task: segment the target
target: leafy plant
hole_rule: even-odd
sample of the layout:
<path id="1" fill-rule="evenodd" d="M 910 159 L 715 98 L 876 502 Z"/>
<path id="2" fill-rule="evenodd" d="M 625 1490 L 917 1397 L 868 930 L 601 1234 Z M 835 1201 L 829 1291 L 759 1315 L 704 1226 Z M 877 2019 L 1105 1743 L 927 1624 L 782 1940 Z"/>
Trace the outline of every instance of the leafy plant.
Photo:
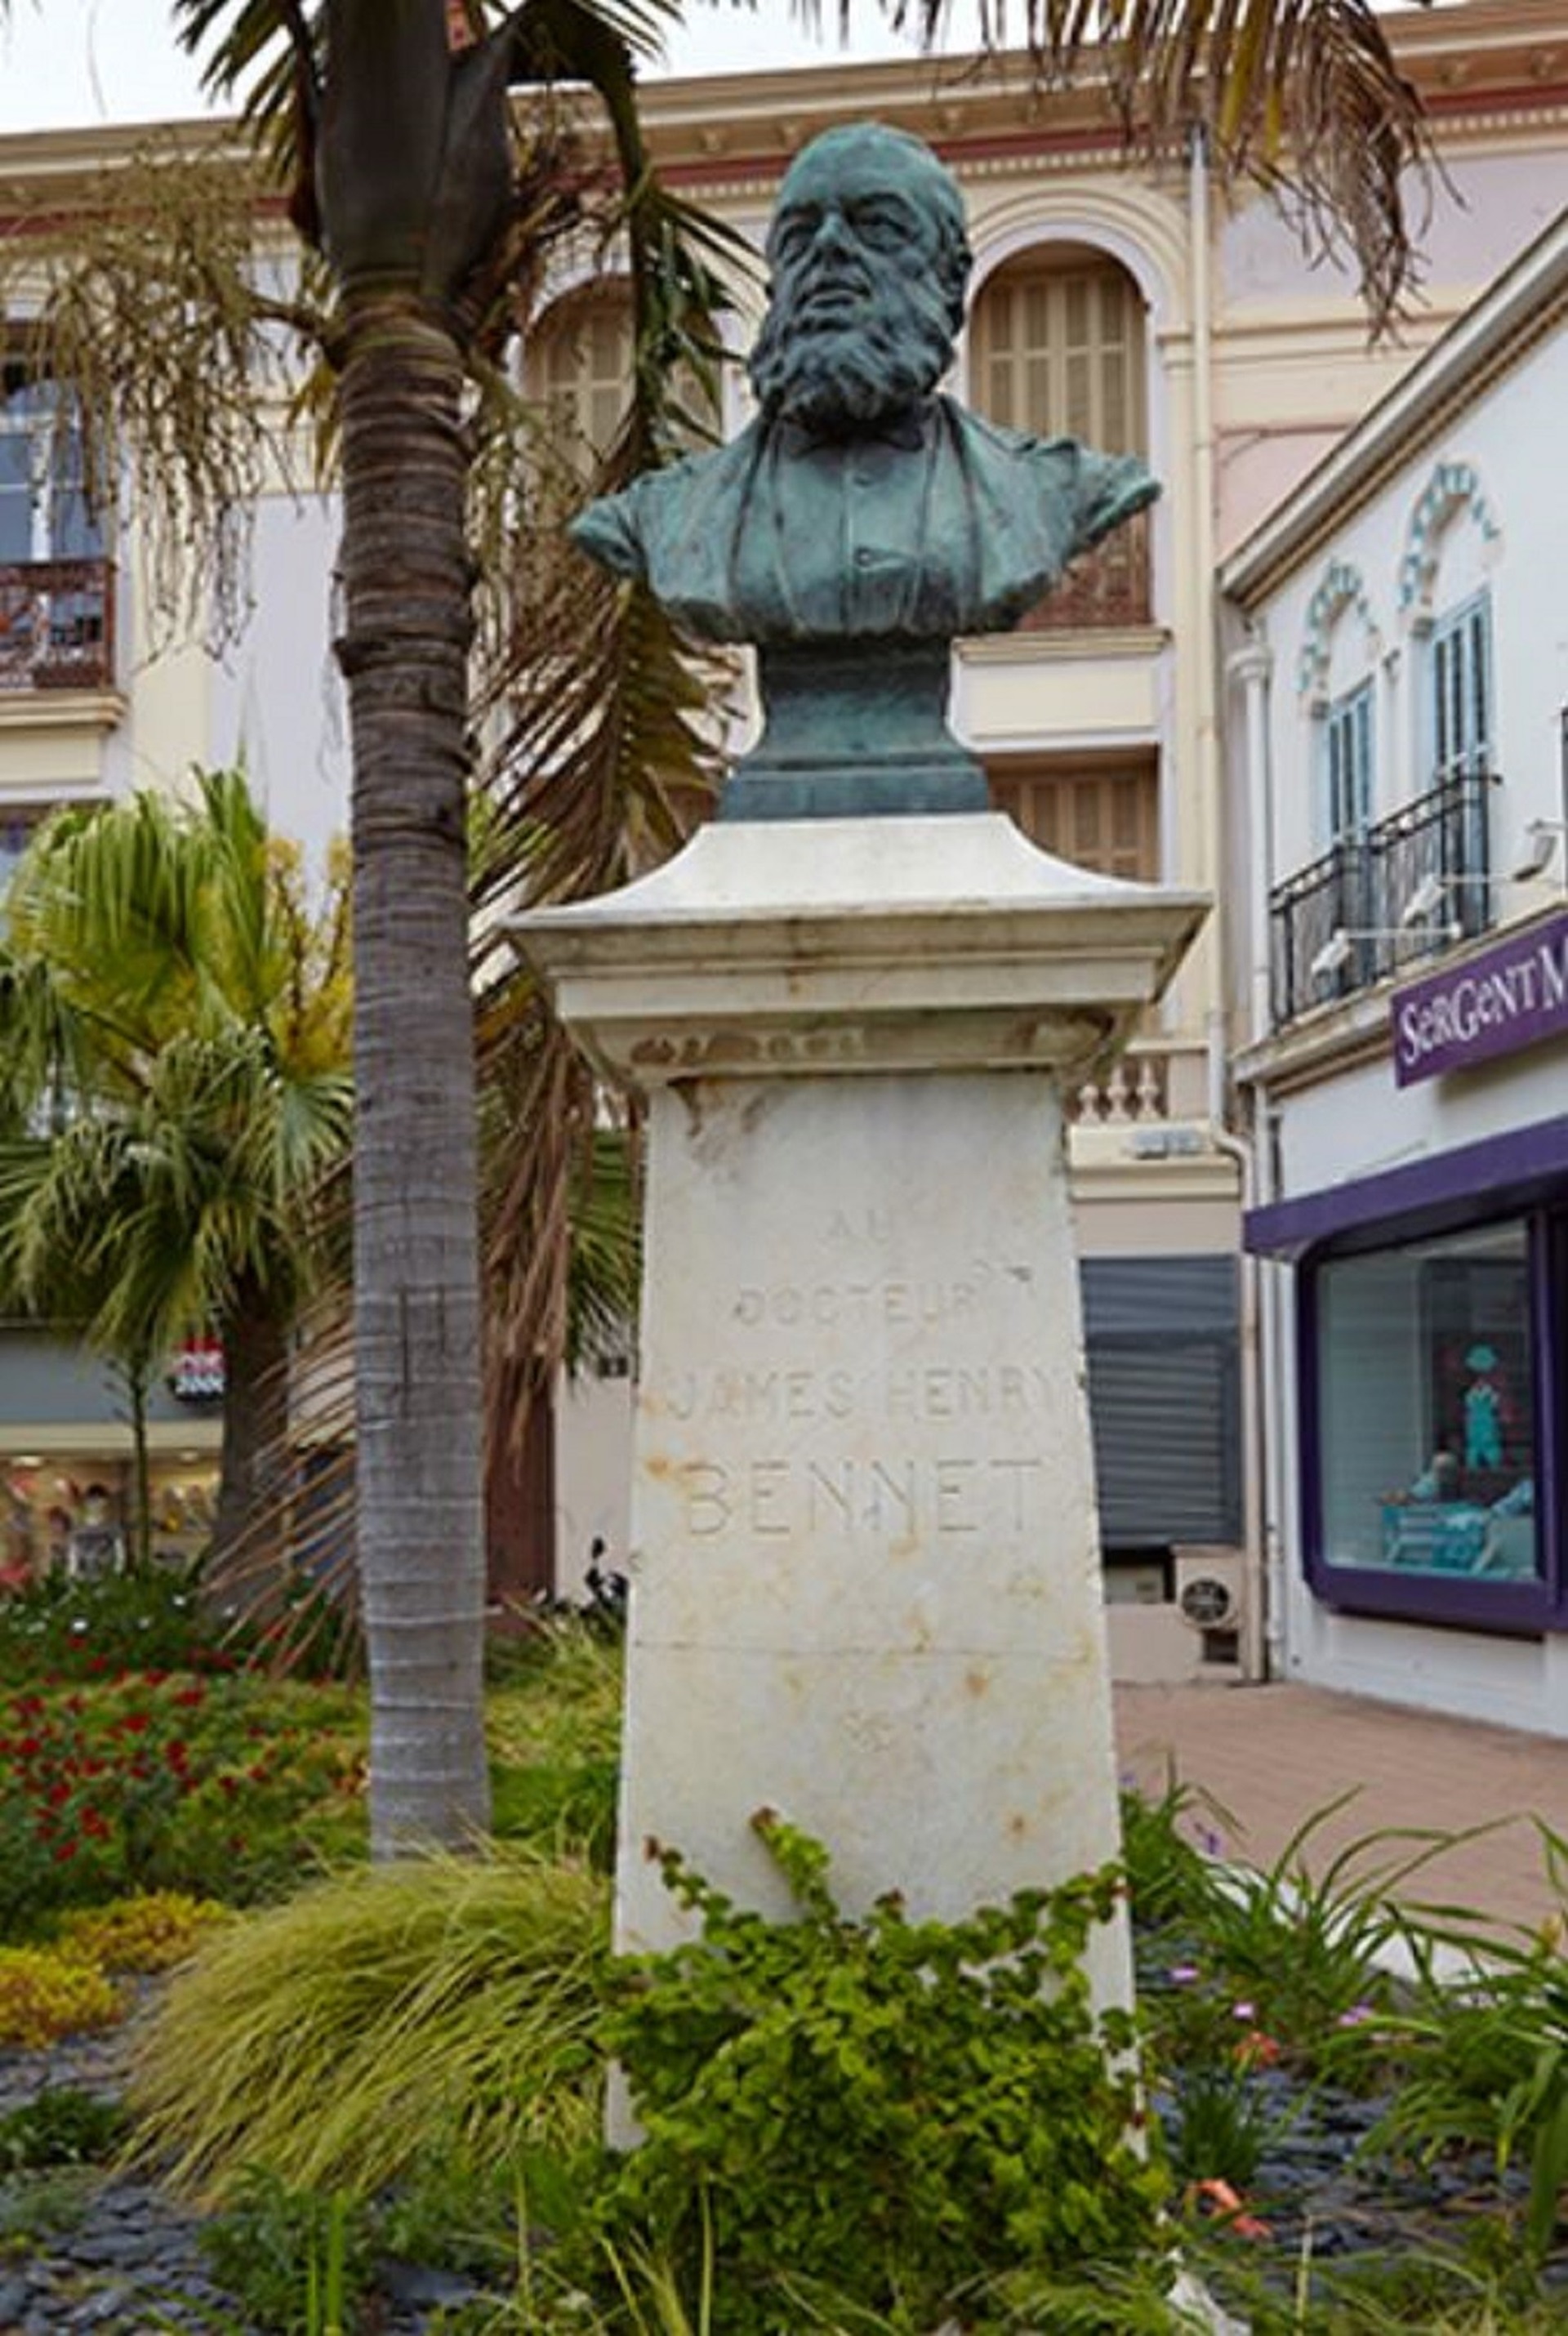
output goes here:
<path id="1" fill-rule="evenodd" d="M 148 1669 L 83 1688 L 16 1694 L 0 1708 L 0 1928 L 35 1928 L 58 1909 L 120 1898 L 130 1889 L 172 1889 L 242 1903 L 296 1882 L 311 1837 L 363 1837 L 357 1732 L 348 1733 L 355 1705 L 338 1690 L 272 1684 L 241 1676 L 208 1678 Z"/>
<path id="2" fill-rule="evenodd" d="M 369 2290 L 371 2262 L 367 2238 L 342 2195 L 292 2189 L 263 2169 L 248 2169 L 224 2212 L 200 2227 L 199 2242 L 215 2276 L 275 2336 L 342 2336 L 357 2320 L 360 2303 Z"/>
<path id="3" fill-rule="evenodd" d="M 1120 1794 L 1122 1844 L 1130 1903 L 1135 1921 L 1144 1936 L 1172 1928 L 1189 1929 L 1213 1910 L 1218 1888 L 1214 1862 L 1222 1844 L 1222 1827 L 1234 1831 L 1234 1820 L 1206 1794 L 1171 1770 L 1157 1798 L 1126 1787 Z"/>
<path id="4" fill-rule="evenodd" d="M 34 1687 L 51 1675 L 83 1682 L 130 1669 L 201 1671 L 231 1669 L 246 1648 L 244 1634 L 203 1601 L 193 1569 L 159 1565 L 77 1581 L 54 1569 L 9 1591 L 0 1605 L 0 1683 Z"/>
<path id="5" fill-rule="evenodd" d="M 825 1850 L 765 1811 L 753 1822 L 795 1898 L 800 1918 L 780 1922 L 738 1908 L 666 1849 L 661 1863 L 668 1888 L 703 1923 L 700 1942 L 615 1967 L 607 2044 L 625 2072 L 643 2137 L 611 2175 L 601 2214 L 610 2241 L 664 2251 L 689 2292 L 707 2243 L 721 2273 L 710 2316 L 715 2336 L 780 2336 L 803 2325 L 801 2297 L 817 2283 L 859 2312 L 887 2312 L 913 2331 L 934 2325 L 959 2292 L 1012 2268 L 1048 2273 L 1133 2260 L 1150 2247 L 1166 2182 L 1162 2165 L 1141 2147 L 1130 2018 L 1093 2010 L 1082 1959 L 1095 1926 L 1112 1918 L 1120 1885 L 1110 1870 L 949 1922 L 911 1921 L 897 1896 L 881 1898 L 862 1919 L 842 1914 L 829 1892 Z"/>
<path id="6" fill-rule="evenodd" d="M 1456 2147 L 1485 2151 L 1500 2173 L 1521 2160 L 1530 2170 L 1524 2238 L 1535 2261 L 1546 2255 L 1562 2221 L 1568 2182 L 1568 1977 L 1559 1925 L 1550 1922 L 1543 1931 L 1509 1942 L 1487 1932 L 1484 1956 L 1474 1935 L 1451 1935 L 1446 1943 L 1475 1954 L 1467 1977 L 1444 1985 L 1429 1977 L 1417 2000 L 1393 2025 L 1401 2060 L 1398 2084 L 1366 2146 L 1369 2152 L 1399 2151 L 1428 2165 Z"/>
<path id="7" fill-rule="evenodd" d="M 103 1971 L 44 1950 L 0 1947 L 0 2044 L 38 2049 L 68 2035 L 112 2027 L 123 2016 L 124 2006 L 121 1992 Z"/>
<path id="8" fill-rule="evenodd" d="M 217 1933 L 171 1983 L 140 2040 L 131 2090 L 149 2146 L 180 2187 L 212 2197 L 229 2191 L 248 2165 L 297 2189 L 332 2187 L 363 2198 L 395 2179 L 421 2151 L 451 2147 L 477 2164 L 510 2165 L 532 2140 L 579 2143 L 598 2127 L 595 1970 L 609 1913 L 603 1883 L 583 1869 L 513 1847 L 481 1859 L 443 1858 L 361 1871 L 313 1885 L 285 1905 L 250 1916 Z"/>
<path id="9" fill-rule="evenodd" d="M 1279 2124 L 1278 2111 L 1272 2111 L 1245 2070 L 1232 2060 L 1190 2066 L 1176 2078 L 1172 2116 L 1165 2127 L 1174 2173 L 1185 2184 L 1222 2179 L 1239 2192 L 1251 2185 L 1265 2147 Z"/>
<path id="10" fill-rule="evenodd" d="M 56 1926 L 55 1943 L 61 1951 L 107 1970 L 155 1973 L 186 1961 L 202 1939 L 228 1917 L 228 1910 L 216 1902 L 173 1891 L 158 1891 L 112 1902 L 100 1907 L 66 1913 Z"/>
<path id="11" fill-rule="evenodd" d="M 122 2104 L 73 2086 L 54 2086 L 0 2117 L 0 2166 L 9 2171 L 62 2166 L 98 2164 L 112 2156 L 127 2137 L 131 2120 Z"/>
<path id="12" fill-rule="evenodd" d="M 1218 1990 L 1243 2004 L 1256 2031 L 1278 2041 L 1290 2058 L 1311 2064 L 1332 2053 L 1339 2038 L 1391 2009 L 1390 1950 L 1409 1947 L 1413 1926 L 1398 1896 L 1403 1885 L 1456 1838 L 1434 1829 L 1384 1829 L 1365 1835 L 1320 1858 L 1315 1841 L 1356 1796 L 1342 1795 L 1310 1815 L 1293 1832 L 1271 1864 L 1259 1871 L 1238 1864 L 1226 1867 L 1204 1903 L 1201 1925 L 1205 1961 Z"/>

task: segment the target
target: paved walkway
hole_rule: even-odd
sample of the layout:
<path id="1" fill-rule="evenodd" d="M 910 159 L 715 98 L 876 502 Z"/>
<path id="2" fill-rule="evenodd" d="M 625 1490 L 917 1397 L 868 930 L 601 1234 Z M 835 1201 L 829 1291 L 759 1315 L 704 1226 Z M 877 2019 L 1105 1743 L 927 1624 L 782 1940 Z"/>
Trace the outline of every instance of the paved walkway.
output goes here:
<path id="1" fill-rule="evenodd" d="M 1532 1816 L 1544 1821 L 1568 1842 L 1568 1741 L 1422 1713 L 1297 1684 L 1262 1686 L 1118 1686 L 1114 1692 L 1121 1771 L 1149 1791 L 1162 1790 L 1173 1762 L 1178 1778 L 1210 1794 L 1233 1822 L 1213 1819 L 1227 1854 L 1259 1866 L 1271 1863 L 1300 1822 L 1354 1787 L 1358 1797 L 1313 1836 L 1307 1863 L 1318 1867 L 1339 1847 L 1384 1827 L 1488 1828 L 1447 1849 L 1403 1886 L 1406 1898 L 1474 1907 L 1506 1923 L 1537 1923 L 1553 1912 L 1568 1914 L 1568 1860 L 1554 1889 Z"/>

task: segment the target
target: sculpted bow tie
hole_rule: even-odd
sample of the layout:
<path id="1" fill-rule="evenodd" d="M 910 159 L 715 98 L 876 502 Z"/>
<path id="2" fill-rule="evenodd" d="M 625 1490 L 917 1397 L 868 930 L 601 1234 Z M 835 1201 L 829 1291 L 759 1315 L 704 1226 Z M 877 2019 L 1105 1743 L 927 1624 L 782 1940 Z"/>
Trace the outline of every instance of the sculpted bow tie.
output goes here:
<path id="1" fill-rule="evenodd" d="M 887 445 L 905 451 L 919 452 L 926 443 L 926 414 L 921 406 L 907 408 L 838 434 L 812 430 L 789 421 L 784 426 L 789 452 L 807 453 L 823 449 L 843 453 L 863 445 Z"/>

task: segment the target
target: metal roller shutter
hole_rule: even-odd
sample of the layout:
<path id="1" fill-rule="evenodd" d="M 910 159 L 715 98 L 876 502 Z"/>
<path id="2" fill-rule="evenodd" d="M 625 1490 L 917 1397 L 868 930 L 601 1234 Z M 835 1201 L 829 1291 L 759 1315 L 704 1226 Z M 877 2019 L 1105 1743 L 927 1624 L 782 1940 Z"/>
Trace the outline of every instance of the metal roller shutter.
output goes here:
<path id="1" fill-rule="evenodd" d="M 1085 1259 L 1082 1269 L 1089 1401 L 1104 1544 L 1108 1548 L 1156 1547 L 1182 1542 L 1235 1543 L 1242 1535 L 1237 1260 L 1230 1256 Z"/>

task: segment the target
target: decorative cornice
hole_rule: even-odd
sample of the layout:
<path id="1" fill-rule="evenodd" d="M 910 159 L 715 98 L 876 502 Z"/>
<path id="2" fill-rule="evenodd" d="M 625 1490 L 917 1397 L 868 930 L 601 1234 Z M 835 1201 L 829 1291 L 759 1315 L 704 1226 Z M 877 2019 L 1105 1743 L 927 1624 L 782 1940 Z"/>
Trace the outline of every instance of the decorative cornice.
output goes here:
<path id="1" fill-rule="evenodd" d="M 64 730 L 103 732 L 118 727 L 127 716 L 128 700 L 119 690 L 50 690 L 0 693 L 0 731 L 55 732 Z M 10 786 L 0 781 L 8 794 Z"/>
<path id="2" fill-rule="evenodd" d="M 1060 660 L 1081 664 L 1100 659 L 1151 659 L 1164 650 L 1172 637 L 1167 628 L 1154 625 L 1112 628 L 1064 628 L 1059 630 L 1036 629 L 960 639 L 954 644 L 960 664 L 973 667 L 1029 665 Z"/>

